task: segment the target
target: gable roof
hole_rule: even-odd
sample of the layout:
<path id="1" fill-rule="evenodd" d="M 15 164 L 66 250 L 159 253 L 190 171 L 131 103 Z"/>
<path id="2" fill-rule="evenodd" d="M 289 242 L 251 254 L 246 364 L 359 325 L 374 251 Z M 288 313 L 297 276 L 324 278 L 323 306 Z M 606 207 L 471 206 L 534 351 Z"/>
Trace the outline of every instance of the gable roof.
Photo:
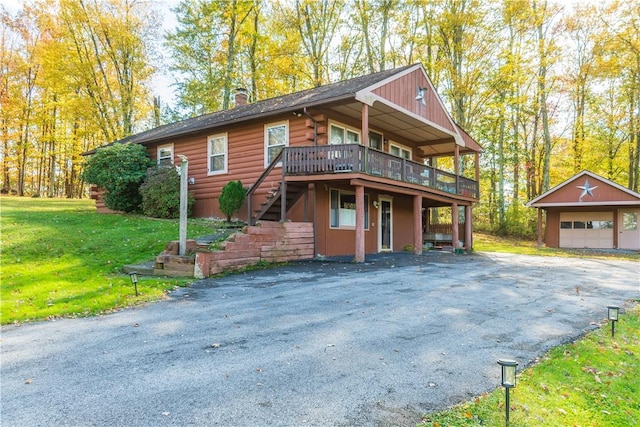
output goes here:
<path id="1" fill-rule="evenodd" d="M 640 194 L 626 188 L 618 184 L 589 171 L 585 170 L 568 179 L 541 195 L 526 203 L 526 206 L 540 208 L 553 207 L 610 206 L 640 206 Z M 597 187 L 602 187 L 596 192 Z"/>
<path id="2" fill-rule="evenodd" d="M 411 66 L 406 66 L 396 69 L 387 70 L 335 83 L 251 103 L 203 115 L 164 125 L 126 137 L 113 143 L 145 143 L 196 133 L 210 128 L 223 126 L 243 120 L 254 119 L 277 115 L 287 111 L 298 110 L 322 103 L 326 103 L 354 97 L 357 91 L 371 85 Z"/>
<path id="3" fill-rule="evenodd" d="M 362 101 L 358 98 L 362 93 L 367 92 L 384 84 L 402 77 L 408 73 L 419 70 L 424 74 L 424 78 L 428 81 L 425 71 L 421 64 L 414 64 L 362 76 L 323 86 L 238 106 L 233 108 L 203 115 L 164 125 L 123 138 L 107 145 L 122 143 L 135 143 L 144 144 L 154 142 L 163 142 L 179 136 L 186 136 L 244 121 L 268 118 L 290 112 L 299 112 L 306 108 L 335 103 L 342 101 L 346 103 Z M 481 151 L 480 146 L 453 121 L 438 96 L 439 104 L 451 125 L 453 130 L 445 130 L 441 133 L 449 138 L 467 151 Z M 440 128 L 438 125 L 423 118 L 411 116 L 410 119 L 417 130 L 425 127 Z M 400 110 L 405 114 L 411 115 L 395 104 L 393 108 Z M 94 149 L 84 154 L 94 154 Z M 392 103 L 384 101 L 390 108 Z"/>

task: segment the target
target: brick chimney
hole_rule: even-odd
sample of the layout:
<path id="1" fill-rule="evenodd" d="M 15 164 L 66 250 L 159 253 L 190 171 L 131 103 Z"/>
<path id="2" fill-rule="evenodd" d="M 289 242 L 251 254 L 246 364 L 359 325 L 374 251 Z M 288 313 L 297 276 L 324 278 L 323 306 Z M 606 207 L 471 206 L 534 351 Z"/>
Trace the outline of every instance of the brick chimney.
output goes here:
<path id="1" fill-rule="evenodd" d="M 247 90 L 244 88 L 236 88 L 235 99 L 235 107 L 246 105 L 248 102 L 248 97 Z"/>

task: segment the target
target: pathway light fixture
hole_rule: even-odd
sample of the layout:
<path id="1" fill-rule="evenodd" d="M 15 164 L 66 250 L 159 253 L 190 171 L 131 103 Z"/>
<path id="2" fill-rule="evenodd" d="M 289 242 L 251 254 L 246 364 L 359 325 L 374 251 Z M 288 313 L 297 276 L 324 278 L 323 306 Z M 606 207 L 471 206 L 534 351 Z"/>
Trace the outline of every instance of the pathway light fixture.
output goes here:
<path id="1" fill-rule="evenodd" d="M 607 307 L 608 311 L 608 318 L 611 322 L 611 336 L 613 337 L 615 333 L 615 322 L 618 321 L 619 311 L 619 307 L 617 306 L 609 306 Z"/>
<path id="2" fill-rule="evenodd" d="M 516 369 L 518 365 L 517 361 L 506 359 L 500 359 L 496 362 L 501 366 L 501 385 L 505 387 L 506 399 L 505 405 L 506 421 L 506 425 L 509 426 L 509 417 L 510 405 L 509 392 L 510 388 L 514 388 L 516 385 Z"/>
<path id="3" fill-rule="evenodd" d="M 135 289 L 135 294 L 137 298 L 138 295 L 138 291 L 137 286 L 138 280 L 138 276 L 137 272 L 134 271 L 129 273 L 130 278 L 132 283 L 133 284 Z"/>

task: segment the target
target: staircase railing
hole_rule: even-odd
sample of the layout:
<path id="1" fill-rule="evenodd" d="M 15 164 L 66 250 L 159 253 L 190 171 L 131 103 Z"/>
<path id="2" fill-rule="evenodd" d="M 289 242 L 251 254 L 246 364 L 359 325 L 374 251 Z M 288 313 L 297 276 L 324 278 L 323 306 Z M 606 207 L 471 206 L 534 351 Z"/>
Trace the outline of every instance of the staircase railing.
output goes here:
<path id="1" fill-rule="evenodd" d="M 249 225 L 254 225 L 252 210 L 252 196 L 262 183 L 283 158 L 284 150 L 279 153 L 260 176 L 250 188 L 247 192 L 247 213 L 248 211 L 247 221 Z M 285 181 L 283 178 L 281 182 Z"/>

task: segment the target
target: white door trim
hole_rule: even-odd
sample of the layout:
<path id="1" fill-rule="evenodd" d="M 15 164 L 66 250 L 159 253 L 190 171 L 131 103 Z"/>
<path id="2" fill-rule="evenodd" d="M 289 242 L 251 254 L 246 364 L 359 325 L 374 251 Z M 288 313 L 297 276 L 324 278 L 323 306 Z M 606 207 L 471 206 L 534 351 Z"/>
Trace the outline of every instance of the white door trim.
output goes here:
<path id="1" fill-rule="evenodd" d="M 618 215 L 618 248 L 623 249 L 630 249 L 635 250 L 640 249 L 640 224 L 637 223 L 640 218 L 640 209 L 620 209 Z M 624 220 L 625 214 L 635 214 L 635 229 L 625 229 L 625 225 Z"/>

